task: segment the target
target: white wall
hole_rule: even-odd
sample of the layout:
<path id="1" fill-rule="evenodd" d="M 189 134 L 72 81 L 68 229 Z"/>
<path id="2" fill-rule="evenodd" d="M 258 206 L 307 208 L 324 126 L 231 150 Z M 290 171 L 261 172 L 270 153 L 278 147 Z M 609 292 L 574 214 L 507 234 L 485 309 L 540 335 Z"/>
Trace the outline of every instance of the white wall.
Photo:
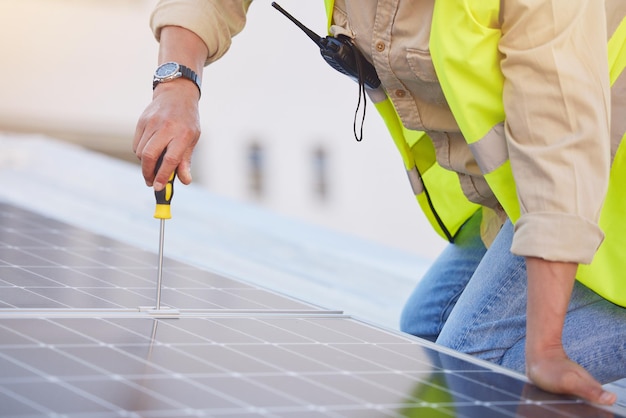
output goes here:
<path id="1" fill-rule="evenodd" d="M 352 135 L 352 123 L 357 100 L 357 85 L 329 68 L 322 60 L 314 44 L 291 23 L 270 6 L 270 0 L 257 0 L 251 6 L 248 26 L 234 41 L 232 48 L 225 58 L 205 70 L 202 104 L 203 136 L 194 160 L 195 179 L 211 191 L 239 200 L 252 200 L 247 191 L 245 147 L 253 138 L 265 144 L 268 152 L 268 193 L 258 203 L 283 214 L 297 217 L 428 257 L 434 257 L 444 245 L 429 229 L 413 198 L 398 155 L 372 105 L 368 107 L 364 139 L 358 144 Z M 151 75 L 155 67 L 157 46 L 148 28 L 148 17 L 155 0 L 0 0 L 0 50 L 3 56 L 0 74 L 0 129 L 31 132 L 45 132 L 131 159 L 130 144 L 136 120 L 151 96 Z M 311 190 L 310 151 L 317 144 L 323 144 L 329 151 L 330 194 L 327 202 L 317 202 Z M 281 5 L 321 35 L 325 31 L 322 1 L 281 0 Z"/>

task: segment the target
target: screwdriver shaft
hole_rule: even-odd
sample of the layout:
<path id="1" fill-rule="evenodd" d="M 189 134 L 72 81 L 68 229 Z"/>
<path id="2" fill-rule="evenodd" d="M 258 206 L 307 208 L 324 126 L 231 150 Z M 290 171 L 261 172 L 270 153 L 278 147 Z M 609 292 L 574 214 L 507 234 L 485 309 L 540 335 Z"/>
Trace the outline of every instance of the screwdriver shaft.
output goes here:
<path id="1" fill-rule="evenodd" d="M 165 219 L 161 219 L 160 222 L 159 250 L 158 263 L 157 281 L 156 306 L 156 310 L 160 310 L 161 292 L 162 277 L 163 261 L 164 236 L 165 224 Z"/>

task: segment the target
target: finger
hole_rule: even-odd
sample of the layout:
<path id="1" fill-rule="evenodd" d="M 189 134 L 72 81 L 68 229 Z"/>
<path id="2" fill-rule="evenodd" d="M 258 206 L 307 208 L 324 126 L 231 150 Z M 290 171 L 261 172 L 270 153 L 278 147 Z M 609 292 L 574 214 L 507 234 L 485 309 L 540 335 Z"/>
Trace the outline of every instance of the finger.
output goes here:
<path id="1" fill-rule="evenodd" d="M 605 390 L 596 380 L 589 376 L 578 379 L 574 385 L 572 392 L 575 395 L 590 402 L 603 405 L 611 405 L 617 401 L 617 396 L 613 393 Z"/>
<path id="2" fill-rule="evenodd" d="M 146 148 L 156 134 L 155 129 L 149 129 L 150 126 L 142 116 L 137 125 L 133 142 L 133 150 L 136 156 L 141 163 L 142 175 L 147 186 L 152 186 L 153 184 L 155 174 L 154 169 L 159 156 L 165 146 L 159 147 L 157 141 L 152 141 L 153 146 L 149 149 Z"/>
<path id="3" fill-rule="evenodd" d="M 175 165 L 174 169 L 182 184 L 190 184 L 192 180 L 190 169 L 191 169 L 191 160 L 194 148 L 199 134 L 196 134 L 195 131 L 190 131 L 176 140 L 172 140 L 167 147 L 167 152 L 164 158 L 166 165 L 169 169 L 169 164 Z M 155 183 L 161 184 L 160 171 L 155 179 Z M 173 171 L 169 171 L 164 174 L 168 179 L 172 172 Z"/>
<path id="4" fill-rule="evenodd" d="M 605 405 L 613 404 L 617 399 L 616 395 L 605 390 L 599 382 L 594 378 L 582 367 L 572 362 L 573 369 L 563 375 L 562 387 L 562 391 L 579 397 L 590 402 Z"/>
<path id="5" fill-rule="evenodd" d="M 531 384 L 525 384 L 522 391 L 521 396 L 525 401 L 520 403 L 516 410 L 516 416 L 533 417 L 537 415 L 537 404 L 548 401 L 550 402 L 556 399 L 545 392 L 536 386 Z M 615 416 L 611 412 L 599 409 L 590 403 L 586 404 L 566 402 L 556 402 L 550 404 L 550 407 L 557 412 L 556 415 L 561 416 L 592 416 L 598 418 L 612 418 Z"/>
<path id="6" fill-rule="evenodd" d="M 167 182 L 172 173 L 175 169 L 178 161 L 175 157 L 176 152 L 175 149 L 168 149 L 171 139 L 171 135 L 164 129 L 154 130 L 148 127 L 144 133 L 138 149 L 139 157 L 141 161 L 142 173 L 147 186 L 153 186 L 157 183 L 155 190 L 161 190 Z M 155 170 L 162 154 L 163 156 L 159 170 Z M 163 153 L 167 148 L 169 152 Z M 152 132 L 151 136 L 147 135 Z"/>
<path id="7" fill-rule="evenodd" d="M 147 108 L 142 114 L 138 120 L 133 137 L 132 148 L 133 151 L 140 161 L 142 157 L 143 150 L 150 138 L 151 138 L 155 131 L 154 127 L 150 128 L 149 108 Z"/>
<path id="8" fill-rule="evenodd" d="M 161 164 L 159 168 L 154 177 L 153 186 L 155 191 L 159 191 L 163 189 L 172 175 L 172 173 L 176 172 L 180 159 L 179 157 L 175 156 L 173 151 L 168 148 L 166 148 L 162 158 Z"/>
<path id="9" fill-rule="evenodd" d="M 145 131 L 145 123 L 141 117 L 140 117 L 135 128 L 132 144 L 132 150 L 135 155 L 140 159 L 140 155 L 139 148 L 140 144 Z"/>
<path id="10" fill-rule="evenodd" d="M 617 401 L 617 396 L 616 394 L 609 391 L 603 390 L 600 396 L 596 402 L 597 403 L 603 405 L 612 405 L 616 403 Z"/>
<path id="11" fill-rule="evenodd" d="M 183 156 L 182 160 L 178 167 L 177 174 L 182 184 L 188 185 L 192 182 L 191 165 L 191 159 L 193 151 L 193 148 L 188 148 L 185 152 Z"/>
<path id="12" fill-rule="evenodd" d="M 163 151 L 164 147 L 162 148 L 158 148 L 154 145 L 151 144 L 144 147 L 141 152 L 140 155 L 142 174 L 147 186 L 153 186 L 155 179 L 155 170 L 159 157 Z"/>

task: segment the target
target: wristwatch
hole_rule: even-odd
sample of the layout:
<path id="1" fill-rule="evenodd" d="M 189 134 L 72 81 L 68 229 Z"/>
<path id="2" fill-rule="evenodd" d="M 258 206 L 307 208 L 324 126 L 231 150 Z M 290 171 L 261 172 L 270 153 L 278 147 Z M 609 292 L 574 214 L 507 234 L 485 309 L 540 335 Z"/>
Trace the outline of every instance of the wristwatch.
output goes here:
<path id="1" fill-rule="evenodd" d="M 153 79 L 153 90 L 161 83 L 168 82 L 182 77 L 191 81 L 195 84 L 201 95 L 201 88 L 198 75 L 190 68 L 175 62 L 167 62 L 160 65 L 155 71 Z"/>

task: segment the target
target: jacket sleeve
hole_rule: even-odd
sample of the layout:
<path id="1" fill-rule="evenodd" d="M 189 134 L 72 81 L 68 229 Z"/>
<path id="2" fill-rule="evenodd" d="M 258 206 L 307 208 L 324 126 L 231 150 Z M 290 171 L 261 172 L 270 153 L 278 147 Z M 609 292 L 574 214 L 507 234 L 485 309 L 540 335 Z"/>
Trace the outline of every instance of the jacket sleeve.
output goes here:
<path id="1" fill-rule="evenodd" d="M 161 28 L 168 26 L 176 26 L 183 27 L 195 33 L 205 42 L 209 52 L 205 65 L 215 61 L 225 54 L 230 47 L 232 37 L 242 30 L 246 22 L 246 14 L 252 0 L 159 0 L 151 16 L 150 25 L 157 40 L 159 40 Z"/>
<path id="2" fill-rule="evenodd" d="M 538 257 L 554 261 L 590 263 L 604 236 L 597 224 L 608 181 L 610 162 L 610 90 L 608 78 L 606 20 L 603 0 L 503 0 L 501 13 L 502 33 L 500 50 L 503 55 L 502 70 L 505 77 L 504 102 L 506 115 L 505 132 L 521 210 L 521 217 L 516 224 L 512 250 L 517 255 Z"/>

